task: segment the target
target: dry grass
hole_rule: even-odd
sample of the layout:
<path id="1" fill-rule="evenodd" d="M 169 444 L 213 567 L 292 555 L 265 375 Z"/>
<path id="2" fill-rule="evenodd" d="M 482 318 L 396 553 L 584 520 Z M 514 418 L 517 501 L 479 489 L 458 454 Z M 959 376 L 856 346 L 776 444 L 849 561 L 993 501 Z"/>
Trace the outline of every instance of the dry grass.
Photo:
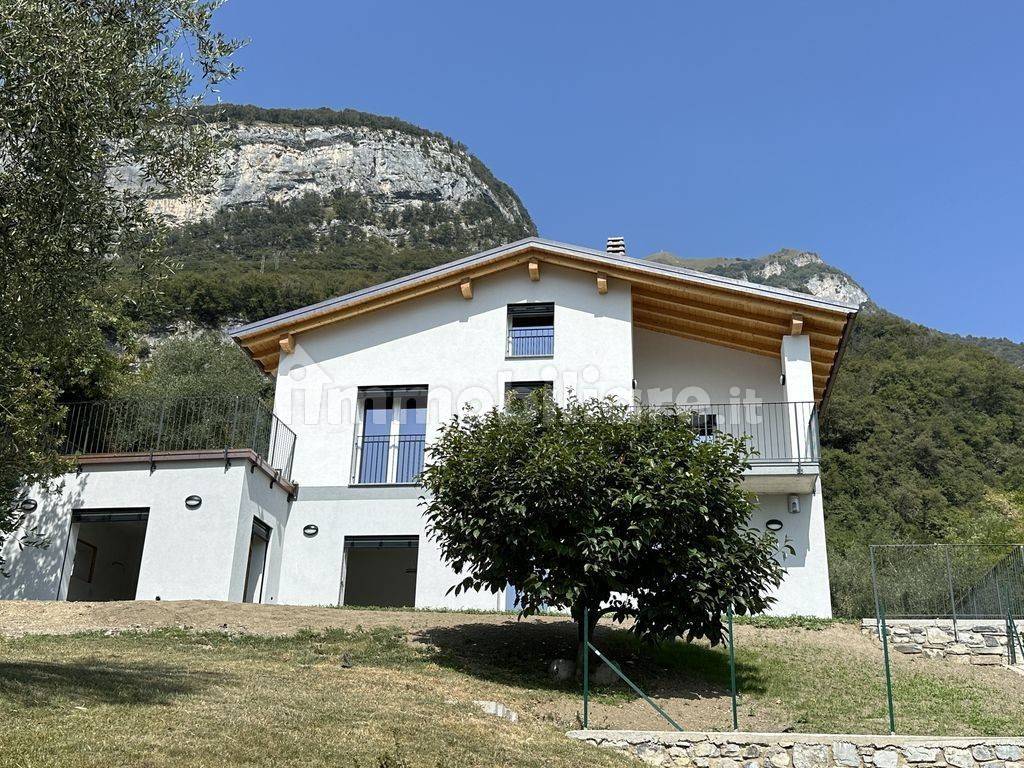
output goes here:
<path id="1" fill-rule="evenodd" d="M 547 660 L 571 653 L 575 629 L 560 617 L 517 622 L 506 615 L 312 609 L 203 603 L 73 605 L 0 603 L 0 631 L 23 636 L 0 640 L 0 766 L 178 765 L 231 767 L 244 765 L 437 766 L 578 766 L 625 765 L 620 758 L 564 739 L 563 731 L 577 726 L 581 705 L 578 685 L 552 683 L 545 674 Z M 741 690 L 740 726 L 745 730 L 884 732 L 885 702 L 880 652 L 851 625 L 811 623 L 804 625 L 739 626 L 737 638 Z M 934 734 L 1020 734 L 1024 728 L 1024 678 L 1002 670 L 962 667 L 898 656 L 895 667 L 898 730 Z M 726 656 L 722 650 L 677 643 L 653 649 L 640 646 L 624 633 L 602 628 L 597 642 L 685 726 L 694 730 L 730 727 Z M 601 728 L 665 728 L 645 703 L 621 689 L 599 690 L 592 708 L 592 724 Z M 520 714 L 515 724 L 483 714 L 473 700 L 499 700 Z M 50 630 L 129 629 L 119 634 L 34 635 L 48 628 L 40 615 L 49 614 Z"/>
<path id="2" fill-rule="evenodd" d="M 33 637 L 4 641 L 0 666 L 0 764 L 14 766 L 218 766 L 264 765 L 283 766 L 333 765 L 346 766 L 594 766 L 622 764 L 619 759 L 565 739 L 561 728 L 525 713 L 516 724 L 485 715 L 472 704 L 473 699 L 501 697 L 506 692 L 431 664 L 405 641 L 402 631 L 308 632 L 292 638 L 260 638 L 168 630 L 107 637 L 100 635 Z"/>

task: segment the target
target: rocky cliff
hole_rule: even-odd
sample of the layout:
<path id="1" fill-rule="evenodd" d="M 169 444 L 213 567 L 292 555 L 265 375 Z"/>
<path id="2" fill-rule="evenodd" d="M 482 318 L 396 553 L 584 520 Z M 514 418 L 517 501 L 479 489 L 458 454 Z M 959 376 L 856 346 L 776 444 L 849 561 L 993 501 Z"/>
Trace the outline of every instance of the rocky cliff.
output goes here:
<path id="1" fill-rule="evenodd" d="M 824 262 L 816 253 L 791 249 L 782 249 L 763 257 L 752 259 L 685 259 L 666 252 L 656 253 L 649 257 L 652 261 L 695 269 L 721 275 L 779 287 L 855 304 L 860 304 L 868 300 L 868 294 L 855 280 L 844 272 Z"/>
<path id="2" fill-rule="evenodd" d="M 203 222 L 218 213 L 250 207 L 291 204 L 315 196 L 326 199 L 344 197 L 359 201 L 359 219 L 355 224 L 363 234 L 404 245 L 418 226 L 428 242 L 434 229 L 444 226 L 466 231 L 446 234 L 460 245 L 488 247 L 494 244 L 479 232 L 494 232 L 511 239 L 536 233 L 536 227 L 513 189 L 499 180 L 462 145 L 442 135 L 398 120 L 349 110 L 272 110 L 229 105 L 207 115 L 215 129 L 223 133 L 225 145 L 212 191 L 195 200 L 162 195 L 159 189 L 149 187 L 151 207 L 177 226 Z M 145 188 L 136 169 L 127 168 L 119 173 L 123 185 Z M 330 218 L 322 223 L 325 230 L 354 223 Z"/>

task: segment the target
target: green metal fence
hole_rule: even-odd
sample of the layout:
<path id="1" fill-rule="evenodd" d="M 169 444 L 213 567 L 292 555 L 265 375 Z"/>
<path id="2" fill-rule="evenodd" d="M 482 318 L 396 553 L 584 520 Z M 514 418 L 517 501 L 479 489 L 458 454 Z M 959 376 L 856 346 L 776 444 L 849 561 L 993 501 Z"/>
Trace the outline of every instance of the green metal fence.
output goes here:
<path id="1" fill-rule="evenodd" d="M 948 618 L 954 621 L 961 619 L 1003 619 L 1008 612 L 1019 618 L 1024 616 L 1024 545 L 944 544 L 888 544 L 869 546 L 873 593 L 877 614 L 879 602 L 884 602 L 889 619 L 919 619 Z"/>
<path id="2" fill-rule="evenodd" d="M 896 718 L 889 648 L 889 621 L 895 619 L 949 619 L 955 637 L 959 637 L 961 623 L 968 620 L 997 619 L 1005 623 L 1008 664 L 1024 663 L 1024 642 L 1017 628 L 1017 622 L 1024 614 L 1024 545 L 1016 544 L 1001 545 L 941 544 L 903 544 L 869 545 L 872 586 L 878 632 L 883 651 L 889 727 L 891 733 L 896 733 Z"/>
<path id="3" fill-rule="evenodd" d="M 584 648 L 582 664 L 583 704 L 582 724 L 584 729 L 589 729 L 590 691 L 590 670 L 589 659 L 591 652 L 607 665 L 610 669 L 677 731 L 684 731 L 685 729 L 623 672 L 620 666 L 607 657 L 592 641 L 589 632 L 589 609 L 584 609 L 583 624 L 583 644 Z M 727 611 L 728 627 L 729 661 L 732 723 L 733 730 L 738 730 L 738 694 L 735 655 L 733 610 L 731 605 Z"/>

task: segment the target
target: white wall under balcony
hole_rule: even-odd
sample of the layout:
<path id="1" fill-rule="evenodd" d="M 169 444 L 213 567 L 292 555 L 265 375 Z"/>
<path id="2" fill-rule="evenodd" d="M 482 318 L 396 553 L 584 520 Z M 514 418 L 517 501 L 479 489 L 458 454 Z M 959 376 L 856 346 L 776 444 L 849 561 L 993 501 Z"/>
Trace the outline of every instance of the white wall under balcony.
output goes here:
<path id="1" fill-rule="evenodd" d="M 417 536 L 418 540 L 415 604 L 419 608 L 434 607 L 493 610 L 503 607 L 503 596 L 476 592 L 463 593 L 457 596 L 447 593 L 461 578 L 442 562 L 439 547 L 427 537 L 416 489 L 406 489 L 405 498 L 390 498 L 301 501 L 302 489 L 299 500 L 292 506 L 292 520 L 285 538 L 285 555 L 281 579 L 281 602 L 293 604 L 332 605 L 343 603 L 344 543 L 346 536 Z M 314 524 L 318 530 L 315 536 L 304 535 L 303 528 Z"/>
<path id="2" fill-rule="evenodd" d="M 776 615 L 801 615 L 823 617 L 832 617 L 821 485 L 818 479 L 813 493 L 798 494 L 800 512 L 790 513 L 788 494 L 759 494 L 758 507 L 751 521 L 753 527 L 763 531 L 768 520 L 773 519 L 780 521 L 783 527 L 776 534 L 782 544 L 791 546 L 794 552 L 788 553 L 781 546 L 776 557 L 786 569 L 785 580 L 773 594 L 777 601 L 770 612 Z"/>
<path id="3" fill-rule="evenodd" d="M 121 510 L 139 507 L 149 511 L 136 595 L 140 599 L 202 599 L 241 600 L 253 517 L 258 517 L 273 528 L 263 602 L 276 602 L 280 557 L 280 543 L 288 514 L 287 494 L 278 486 L 270 488 L 269 478 L 261 472 L 250 473 L 245 461 L 226 468 L 222 460 L 166 462 L 151 472 L 147 462 L 127 461 L 123 464 L 93 465 L 79 474 L 64 475 L 60 492 L 45 494 L 35 487 L 28 494 L 39 501 L 39 507 L 5 543 L 4 550 L 12 572 L 9 578 L 0 577 L 0 599 L 62 599 L 66 594 L 74 559 L 75 533 L 71 520 L 73 510 Z M 18 549 L 17 540 L 33 525 L 50 541 L 46 549 Z M 193 493 L 202 497 L 202 506 L 190 511 L 183 500 Z"/>

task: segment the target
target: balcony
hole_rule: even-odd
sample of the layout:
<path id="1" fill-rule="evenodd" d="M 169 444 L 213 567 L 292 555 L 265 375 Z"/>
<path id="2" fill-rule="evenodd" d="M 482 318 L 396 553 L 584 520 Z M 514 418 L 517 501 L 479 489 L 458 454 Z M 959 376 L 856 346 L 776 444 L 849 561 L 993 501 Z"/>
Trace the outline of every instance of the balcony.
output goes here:
<path id="1" fill-rule="evenodd" d="M 113 462 L 133 458 L 147 458 L 153 466 L 159 461 L 224 457 L 229 461 L 233 458 L 248 458 L 277 480 L 293 487 L 291 474 L 296 438 L 295 433 L 279 420 L 264 403 L 255 398 L 196 398 L 132 399 L 70 403 L 61 440 L 61 453 L 77 457 L 81 463 Z"/>
<path id="2" fill-rule="evenodd" d="M 552 357 L 554 352 L 554 304 L 549 302 L 537 304 L 517 304 L 508 306 L 508 331 L 506 353 L 507 358 L 521 358 Z"/>
<path id="3" fill-rule="evenodd" d="M 414 485 L 423 467 L 425 443 L 425 435 L 421 434 L 411 435 L 370 435 L 358 437 L 355 444 L 352 483 L 356 485 Z"/>
<path id="4" fill-rule="evenodd" d="M 513 328 L 509 329 L 507 356 L 511 358 L 522 357 L 549 357 L 553 355 L 554 330 L 553 326 L 547 327 Z"/>
<path id="5" fill-rule="evenodd" d="M 813 402 L 749 403 L 738 402 L 726 404 L 690 404 L 678 406 L 643 406 L 677 413 L 690 421 L 699 439 L 711 439 L 714 434 L 725 434 L 745 440 L 751 452 L 749 460 L 751 467 L 746 474 L 748 486 L 753 490 L 764 492 L 810 492 L 817 477 L 820 454 L 817 405 Z"/>

